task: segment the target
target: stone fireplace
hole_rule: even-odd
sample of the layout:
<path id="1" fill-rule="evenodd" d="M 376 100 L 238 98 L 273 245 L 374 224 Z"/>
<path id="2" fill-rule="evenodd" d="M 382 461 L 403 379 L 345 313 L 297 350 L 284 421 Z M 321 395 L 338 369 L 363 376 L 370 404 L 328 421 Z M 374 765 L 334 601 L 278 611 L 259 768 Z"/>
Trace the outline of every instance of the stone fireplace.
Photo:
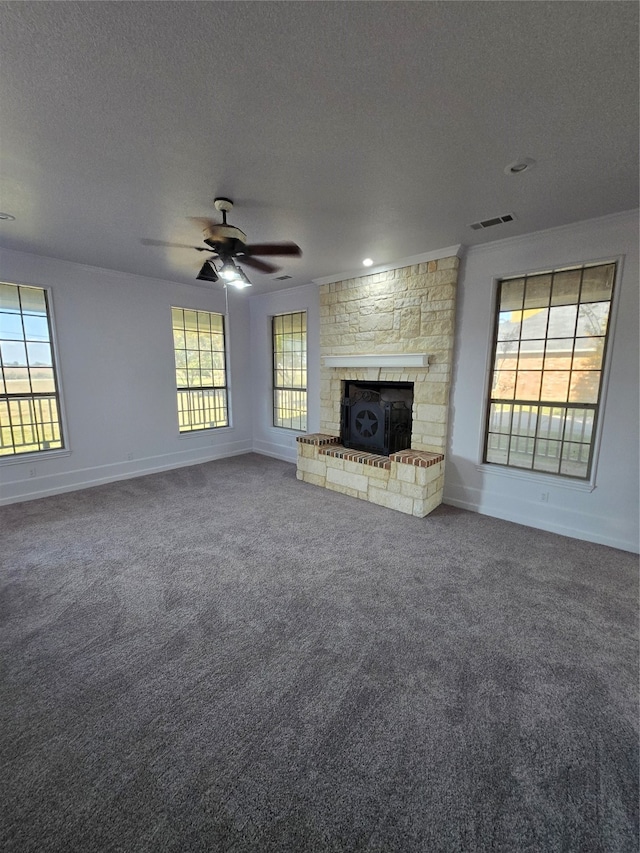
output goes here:
<path id="1" fill-rule="evenodd" d="M 321 404 L 321 433 L 298 437 L 298 479 L 423 518 L 441 503 L 444 480 L 444 454 L 447 436 L 449 393 L 453 353 L 458 256 L 450 255 L 397 269 L 320 286 Z M 385 448 L 371 440 L 387 427 L 383 411 L 387 410 L 389 428 L 401 436 L 408 422 L 410 439 L 404 445 Z M 411 415 L 398 425 L 395 416 L 409 406 Z M 345 436 L 345 419 L 350 418 L 350 428 Z M 344 406 L 352 395 L 356 402 Z M 410 388 L 413 397 L 402 396 Z"/>

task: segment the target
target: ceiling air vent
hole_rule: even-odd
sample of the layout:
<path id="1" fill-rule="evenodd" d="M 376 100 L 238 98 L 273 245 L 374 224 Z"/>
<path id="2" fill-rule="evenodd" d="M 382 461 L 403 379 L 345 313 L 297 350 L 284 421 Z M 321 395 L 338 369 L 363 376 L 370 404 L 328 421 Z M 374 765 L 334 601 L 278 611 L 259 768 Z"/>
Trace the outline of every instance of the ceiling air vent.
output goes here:
<path id="1" fill-rule="evenodd" d="M 509 222 L 514 221 L 515 217 L 512 213 L 484 220 L 471 224 L 470 228 L 474 230 L 479 230 Z"/>
<path id="2" fill-rule="evenodd" d="M 279 281 L 291 279 L 293 277 L 290 275 L 285 275 L 279 276 L 274 279 Z"/>

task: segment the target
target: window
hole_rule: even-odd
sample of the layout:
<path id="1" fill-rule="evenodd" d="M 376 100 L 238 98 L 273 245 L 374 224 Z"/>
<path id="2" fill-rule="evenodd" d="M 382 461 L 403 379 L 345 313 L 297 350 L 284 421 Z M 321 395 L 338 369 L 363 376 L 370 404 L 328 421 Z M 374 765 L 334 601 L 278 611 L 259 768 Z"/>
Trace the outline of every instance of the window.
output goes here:
<path id="1" fill-rule="evenodd" d="M 608 263 L 502 280 L 498 288 L 496 326 L 484 462 L 583 479 L 591 476 L 595 432 L 601 395 L 603 370 L 616 265 Z"/>
<path id="2" fill-rule="evenodd" d="M 273 426 L 305 431 L 307 422 L 306 359 L 306 311 L 275 316 L 272 319 L 274 411 Z"/>
<path id="3" fill-rule="evenodd" d="M 179 432 L 185 432 L 229 426 L 228 411 L 224 317 L 218 314 L 172 307 L 172 320 L 175 356 L 179 428 Z"/>
<path id="4" fill-rule="evenodd" d="M 52 337 L 46 291 L 42 288 L 0 283 L 0 458 L 34 452 L 59 449 L 63 447 L 59 397 L 52 346 Z"/>

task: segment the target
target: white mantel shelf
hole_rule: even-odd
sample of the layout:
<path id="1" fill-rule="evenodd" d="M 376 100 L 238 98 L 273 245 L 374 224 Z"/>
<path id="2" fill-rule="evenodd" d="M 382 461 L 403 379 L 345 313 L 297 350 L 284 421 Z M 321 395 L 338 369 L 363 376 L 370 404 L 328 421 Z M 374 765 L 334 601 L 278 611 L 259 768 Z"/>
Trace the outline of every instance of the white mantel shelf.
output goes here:
<path id="1" fill-rule="evenodd" d="M 342 368 L 346 367 L 357 368 L 394 368 L 398 369 L 407 368 L 428 368 L 429 360 L 429 355 L 425 353 L 413 353 L 401 354 L 363 354 L 341 355 L 328 355 L 321 358 L 323 366 L 331 368 Z"/>

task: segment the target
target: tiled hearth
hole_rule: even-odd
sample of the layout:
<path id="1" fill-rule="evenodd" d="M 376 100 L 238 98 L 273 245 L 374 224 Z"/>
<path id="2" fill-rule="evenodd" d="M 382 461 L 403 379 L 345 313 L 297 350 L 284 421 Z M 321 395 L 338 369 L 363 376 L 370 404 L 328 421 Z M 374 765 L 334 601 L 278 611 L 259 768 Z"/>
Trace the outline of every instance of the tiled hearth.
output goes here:
<path id="1" fill-rule="evenodd" d="M 426 262 L 344 281 L 320 285 L 321 406 L 320 433 L 298 437 L 297 477 L 304 481 L 420 517 L 425 516 L 442 502 L 449 394 L 453 353 L 458 257 L 449 254 Z M 410 449 L 385 456 L 344 448 L 340 443 L 340 410 L 345 382 L 413 383 L 413 399 Z"/>

